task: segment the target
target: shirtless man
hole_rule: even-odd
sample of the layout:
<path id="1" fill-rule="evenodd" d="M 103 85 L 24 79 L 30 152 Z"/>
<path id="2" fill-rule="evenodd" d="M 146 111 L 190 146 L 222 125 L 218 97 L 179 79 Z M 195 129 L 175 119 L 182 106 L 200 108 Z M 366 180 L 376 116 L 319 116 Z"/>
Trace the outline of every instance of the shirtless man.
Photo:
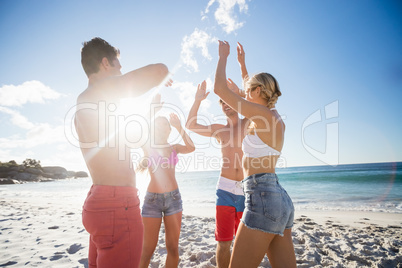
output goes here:
<path id="1" fill-rule="evenodd" d="M 168 76 L 168 68 L 163 64 L 152 64 L 122 75 L 120 70 L 119 51 L 101 38 L 95 38 L 84 43 L 81 52 L 81 60 L 84 70 L 88 77 L 88 87 L 79 96 L 77 100 L 77 111 L 75 117 L 75 126 L 79 138 L 81 150 L 92 179 L 93 183 L 83 207 L 82 219 L 84 225 L 90 236 L 88 263 L 89 267 L 138 267 L 141 255 L 143 238 L 143 226 L 139 206 L 140 202 L 137 194 L 135 173 L 132 167 L 130 157 L 130 149 L 124 141 L 123 146 L 121 137 L 125 136 L 126 129 L 120 126 L 116 129 L 115 125 L 118 120 L 118 106 L 121 98 L 136 97 L 159 85 Z"/>
<path id="2" fill-rule="evenodd" d="M 241 182 L 244 179 L 242 167 L 242 141 L 245 136 L 249 122 L 246 118 L 240 119 L 237 112 L 221 100 L 220 101 L 221 107 L 227 118 L 227 125 L 220 124 L 202 125 L 197 122 L 197 115 L 200 104 L 207 97 L 210 92 L 206 93 L 206 82 L 204 81 L 198 86 L 194 103 L 189 113 L 186 125 L 187 128 L 203 136 L 216 138 L 221 146 L 221 153 L 223 161 L 219 179 L 217 184 L 216 199 L 216 221 L 215 238 L 218 243 L 216 251 L 217 267 L 221 268 L 225 268 L 229 266 L 230 258 L 230 249 L 233 238 L 236 233 L 244 208 L 244 195 Z M 245 54 L 242 45 L 238 42 L 237 53 L 243 80 L 248 75 L 245 63 Z M 227 83 L 229 88 L 239 94 L 244 94 L 236 85 L 232 80 L 228 79 Z"/>

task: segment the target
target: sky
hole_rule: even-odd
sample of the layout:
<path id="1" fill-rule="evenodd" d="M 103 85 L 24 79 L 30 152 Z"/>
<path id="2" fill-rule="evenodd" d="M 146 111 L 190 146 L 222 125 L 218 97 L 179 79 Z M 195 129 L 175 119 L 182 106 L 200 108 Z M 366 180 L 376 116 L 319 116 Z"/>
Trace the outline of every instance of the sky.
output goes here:
<path id="1" fill-rule="evenodd" d="M 159 87 L 138 99 L 144 104 L 156 92 L 160 92 L 167 107 L 160 113 L 177 112 L 184 123 L 194 99 L 197 84 L 205 80 L 210 93 L 198 112 L 207 121 L 213 123 L 225 123 L 225 119 L 212 88 L 218 56 L 218 40 L 226 40 L 232 45 L 226 75 L 242 88 L 240 71 L 236 56 L 236 42 L 243 44 L 249 73 L 268 72 L 277 77 L 282 93 L 276 106 L 286 125 L 285 143 L 278 166 L 282 167 L 402 161 L 402 105 L 402 5 L 400 1 L 343 0 L 331 1 L 210 0 L 186 1 L 99 1 L 1 0 L 0 5 L 0 59 L 0 162 L 14 160 L 21 162 L 28 157 L 40 160 L 43 166 L 58 165 L 74 170 L 86 170 L 71 123 L 77 96 L 87 87 L 87 79 L 80 62 L 80 50 L 83 42 L 96 37 L 101 37 L 120 49 L 122 72 L 127 72 L 151 63 L 164 63 L 169 67 L 174 83 L 171 88 Z M 181 171 L 219 169 L 220 151 L 216 141 L 189 132 L 197 147 L 195 152 L 182 158 Z M 177 132 L 172 132 L 169 142 L 180 142 Z"/>

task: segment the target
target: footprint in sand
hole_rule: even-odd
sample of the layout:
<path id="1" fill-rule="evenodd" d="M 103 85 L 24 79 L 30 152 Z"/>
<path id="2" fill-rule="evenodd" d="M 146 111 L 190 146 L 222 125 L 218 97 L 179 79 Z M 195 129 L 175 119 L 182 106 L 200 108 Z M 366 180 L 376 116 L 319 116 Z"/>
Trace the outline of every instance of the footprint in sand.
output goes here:
<path id="1" fill-rule="evenodd" d="M 84 248 L 81 244 L 78 244 L 76 243 L 72 245 L 67 249 L 68 254 L 69 253 L 70 254 L 74 254 L 80 250 Z"/>
<path id="2" fill-rule="evenodd" d="M 64 252 L 55 252 L 53 256 L 49 258 L 51 259 L 48 260 L 53 261 L 59 260 L 59 259 L 64 257 L 63 254 L 64 256 Z"/>
<path id="3" fill-rule="evenodd" d="M 188 237 L 187 240 L 197 242 L 201 242 L 202 240 L 202 238 L 195 236 L 190 236 L 192 237 Z"/>
<path id="4" fill-rule="evenodd" d="M 88 260 L 89 259 L 86 258 L 78 260 L 79 263 L 84 265 L 84 267 L 88 267 Z"/>
<path id="5" fill-rule="evenodd" d="M 16 264 L 18 263 L 14 261 L 8 261 L 7 263 L 1 264 L 0 263 L 0 267 L 5 267 Z"/>

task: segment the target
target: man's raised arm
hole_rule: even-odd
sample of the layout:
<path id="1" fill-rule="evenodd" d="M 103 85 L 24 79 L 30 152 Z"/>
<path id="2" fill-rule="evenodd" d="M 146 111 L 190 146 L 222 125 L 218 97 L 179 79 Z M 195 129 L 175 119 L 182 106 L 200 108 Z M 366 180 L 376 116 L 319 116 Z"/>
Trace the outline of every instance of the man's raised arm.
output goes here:
<path id="1" fill-rule="evenodd" d="M 126 97 L 135 97 L 143 94 L 162 83 L 167 79 L 169 72 L 167 66 L 161 63 L 156 64 L 151 64 L 138 69 L 134 70 L 123 75 L 119 78 L 120 88 L 126 92 L 123 92 L 129 96 Z"/>
<path id="2" fill-rule="evenodd" d="M 206 92 L 206 82 L 205 80 L 200 84 L 198 86 L 193 105 L 190 110 L 187 120 L 186 124 L 186 128 L 200 135 L 208 137 L 212 137 L 217 129 L 216 124 L 214 125 L 207 125 L 207 126 L 199 124 L 197 121 L 198 117 L 198 112 L 200 105 L 203 100 L 205 100 L 209 93 L 210 92 Z"/>

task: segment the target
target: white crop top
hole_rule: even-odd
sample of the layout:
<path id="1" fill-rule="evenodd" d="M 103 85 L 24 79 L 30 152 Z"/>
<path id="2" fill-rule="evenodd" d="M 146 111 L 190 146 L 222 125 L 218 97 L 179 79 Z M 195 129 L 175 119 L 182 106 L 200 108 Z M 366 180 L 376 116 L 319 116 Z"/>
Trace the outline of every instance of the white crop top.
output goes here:
<path id="1" fill-rule="evenodd" d="M 263 142 L 257 134 L 252 135 L 248 133 L 243 140 L 242 144 L 243 156 L 246 157 L 250 157 L 254 158 L 273 155 L 280 155 L 281 153 Z M 276 108 L 272 108 L 271 110 L 275 109 Z"/>
<path id="2" fill-rule="evenodd" d="M 242 144 L 242 148 L 244 156 L 245 157 L 250 157 L 254 158 L 259 157 L 274 155 L 280 155 L 281 153 L 263 142 L 256 133 L 253 135 L 247 134 L 243 140 Z"/>

